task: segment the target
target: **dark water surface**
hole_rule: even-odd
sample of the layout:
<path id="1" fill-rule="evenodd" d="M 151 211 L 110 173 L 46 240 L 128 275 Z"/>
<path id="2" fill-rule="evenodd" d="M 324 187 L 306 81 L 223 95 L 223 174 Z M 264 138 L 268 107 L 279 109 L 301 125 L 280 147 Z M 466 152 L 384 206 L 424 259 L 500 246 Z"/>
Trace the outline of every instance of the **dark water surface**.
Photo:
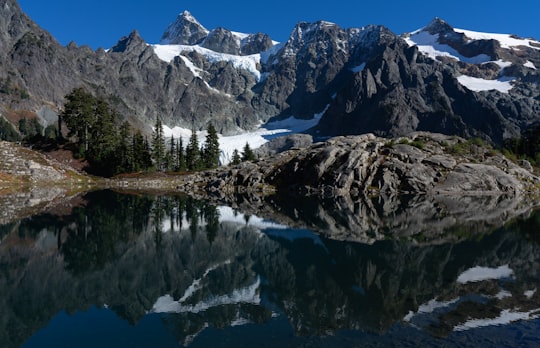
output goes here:
<path id="1" fill-rule="evenodd" d="M 540 213 L 535 212 L 480 233 L 465 232 L 463 223 L 441 238 L 376 238 L 370 243 L 330 239 L 305 229 L 293 228 L 234 210 L 181 196 L 130 195 L 101 191 L 87 194 L 73 206 L 64 206 L 0 227 L 0 347 L 282 347 L 447 346 L 499 346 L 540 347 Z"/>

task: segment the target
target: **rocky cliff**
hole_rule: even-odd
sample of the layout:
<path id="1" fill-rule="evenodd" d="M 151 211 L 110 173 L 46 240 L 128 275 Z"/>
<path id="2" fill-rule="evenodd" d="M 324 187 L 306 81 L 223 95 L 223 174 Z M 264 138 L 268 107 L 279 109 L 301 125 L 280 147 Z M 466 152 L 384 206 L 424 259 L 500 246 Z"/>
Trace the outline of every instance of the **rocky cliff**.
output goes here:
<path id="1" fill-rule="evenodd" d="M 36 113 L 44 123 L 53 123 L 64 102 L 64 96 L 74 88 L 82 86 L 97 94 L 103 95 L 137 127 L 148 131 L 158 115 L 169 126 L 205 128 L 211 120 L 221 133 L 239 133 L 272 119 L 292 116 L 309 119 L 318 113 L 325 112 L 314 135 L 338 135 L 371 132 L 377 135 L 398 136 L 415 131 L 431 131 L 468 137 L 477 136 L 499 143 L 505 138 L 515 136 L 539 119 L 539 90 L 540 42 L 533 40 L 501 35 L 491 36 L 455 29 L 438 18 L 423 29 L 405 36 L 398 36 L 381 26 L 344 29 L 330 22 L 298 23 L 285 43 L 275 43 L 265 33 L 243 34 L 224 28 L 208 30 L 186 10 L 166 29 L 160 44 L 150 45 L 134 31 L 108 50 L 79 47 L 73 43 L 64 48 L 22 13 L 15 0 L 1 0 L 0 37 L 0 100 L 4 117 L 16 122 L 13 111 L 28 110 Z"/>
<path id="2" fill-rule="evenodd" d="M 375 195 L 388 197 L 407 194 L 444 195 L 504 195 L 516 197 L 538 192 L 539 178 L 532 173 L 530 165 L 522 167 L 515 164 L 493 149 L 475 141 L 470 141 L 454 136 L 420 132 L 407 137 L 391 140 L 370 135 L 338 137 L 302 149 L 297 148 L 251 163 L 244 163 L 237 166 L 220 168 L 212 172 L 197 174 L 187 180 L 187 185 L 192 189 L 191 185 L 202 187 L 209 192 L 265 191 L 269 190 L 297 192 L 302 194 L 337 197 L 346 197 L 356 200 Z"/>

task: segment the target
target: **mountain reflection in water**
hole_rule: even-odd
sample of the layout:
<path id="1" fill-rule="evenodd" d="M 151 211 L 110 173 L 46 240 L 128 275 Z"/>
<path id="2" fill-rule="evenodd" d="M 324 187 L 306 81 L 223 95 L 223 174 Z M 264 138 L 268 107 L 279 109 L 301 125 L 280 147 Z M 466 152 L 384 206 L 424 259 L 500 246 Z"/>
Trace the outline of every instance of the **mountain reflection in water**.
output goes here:
<path id="1" fill-rule="evenodd" d="M 445 236 L 418 239 L 404 238 L 375 238 L 368 243 L 341 241 L 300 228 L 295 229 L 229 208 L 183 196 L 126 195 L 106 190 L 87 194 L 69 209 L 52 210 L 0 226 L 0 307 L 0 347 L 86 346 L 193 346 L 284 345 L 343 346 L 399 344 L 438 345 L 540 345 L 536 332 L 540 326 L 540 213 L 534 212 L 506 223 L 469 234 L 463 232 L 467 225 L 460 221 L 460 229 L 447 228 Z M 316 210 L 318 216 L 308 217 L 305 208 L 298 206 L 297 221 L 320 220 L 322 216 L 342 216 L 343 212 Z M 276 216 L 290 216 L 288 204 Z M 345 225 L 333 227 L 343 231 Z M 411 230 L 407 236 L 419 235 Z M 448 238 L 453 232 L 459 238 Z"/>

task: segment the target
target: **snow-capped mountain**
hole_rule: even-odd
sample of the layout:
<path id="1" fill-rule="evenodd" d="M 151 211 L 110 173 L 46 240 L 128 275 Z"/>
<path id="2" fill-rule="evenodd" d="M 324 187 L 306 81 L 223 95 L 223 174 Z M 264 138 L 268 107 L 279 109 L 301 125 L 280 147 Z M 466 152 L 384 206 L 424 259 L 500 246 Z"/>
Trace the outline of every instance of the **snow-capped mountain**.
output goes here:
<path id="1" fill-rule="evenodd" d="M 192 45 L 200 43 L 204 38 L 208 36 L 209 31 L 204 27 L 193 17 L 189 11 L 185 11 L 178 16 L 177 20 L 169 25 L 162 36 L 160 43 L 165 45 L 170 44 Z"/>
<path id="2" fill-rule="evenodd" d="M 297 24 L 286 42 L 277 43 L 264 33 L 243 34 L 224 28 L 207 29 L 185 10 L 165 31 L 159 44 L 148 43 L 135 31 L 108 50 L 93 50 L 73 44 L 63 47 L 22 13 L 15 0 L 0 0 L 0 5 L 4 10 L 0 16 L 0 85 L 3 91 L 18 91 L 18 93 L 0 93 L 3 116 L 14 121 L 13 110 L 33 111 L 45 122 L 53 123 L 66 95 L 74 88 L 82 86 L 107 97 L 135 126 L 148 131 L 158 115 L 169 128 L 179 127 L 204 129 L 211 120 L 222 134 L 239 134 L 272 120 L 291 119 L 313 119 L 315 115 L 322 115 L 314 132 L 321 136 L 370 132 L 388 136 L 405 134 L 415 130 L 433 131 L 468 136 L 481 136 L 499 143 L 505 138 L 516 135 L 540 119 L 540 42 L 532 39 L 523 39 L 508 35 L 478 33 L 454 28 L 438 18 L 424 28 L 400 37 L 384 27 L 369 25 L 364 27 L 344 29 L 337 24 L 322 21 Z"/>

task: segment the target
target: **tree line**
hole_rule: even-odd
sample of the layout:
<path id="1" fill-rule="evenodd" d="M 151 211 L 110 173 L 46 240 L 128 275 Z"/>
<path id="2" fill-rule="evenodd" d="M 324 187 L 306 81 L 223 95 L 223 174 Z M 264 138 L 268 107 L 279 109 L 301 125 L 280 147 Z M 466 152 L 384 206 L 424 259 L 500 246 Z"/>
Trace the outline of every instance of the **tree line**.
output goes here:
<path id="1" fill-rule="evenodd" d="M 533 165 L 540 165 L 540 124 L 538 124 L 530 127 L 522 133 L 520 137 L 507 139 L 504 141 L 503 148 L 503 154 L 511 159 L 526 159 Z"/>
<path id="2" fill-rule="evenodd" d="M 163 125 L 159 117 L 156 117 L 153 133 L 150 141 L 138 131 L 133 131 L 125 118 L 114 110 L 104 98 L 94 96 L 82 88 L 75 88 L 66 98 L 64 109 L 59 118 L 59 130 L 64 123 L 68 131 L 68 136 L 73 140 L 75 147 L 75 157 L 85 159 L 88 163 L 87 171 L 93 174 L 108 177 L 124 173 L 147 171 L 157 171 L 162 172 L 173 171 L 177 172 L 213 169 L 218 167 L 220 152 L 218 135 L 214 126 L 210 123 L 207 128 L 207 135 L 204 144 L 200 144 L 195 130 L 193 129 L 188 143 L 184 146 L 182 139 L 172 137 L 166 140 L 163 131 Z M 241 155 L 236 149 L 232 159 L 233 164 L 256 159 L 255 155 L 247 143 Z"/>

